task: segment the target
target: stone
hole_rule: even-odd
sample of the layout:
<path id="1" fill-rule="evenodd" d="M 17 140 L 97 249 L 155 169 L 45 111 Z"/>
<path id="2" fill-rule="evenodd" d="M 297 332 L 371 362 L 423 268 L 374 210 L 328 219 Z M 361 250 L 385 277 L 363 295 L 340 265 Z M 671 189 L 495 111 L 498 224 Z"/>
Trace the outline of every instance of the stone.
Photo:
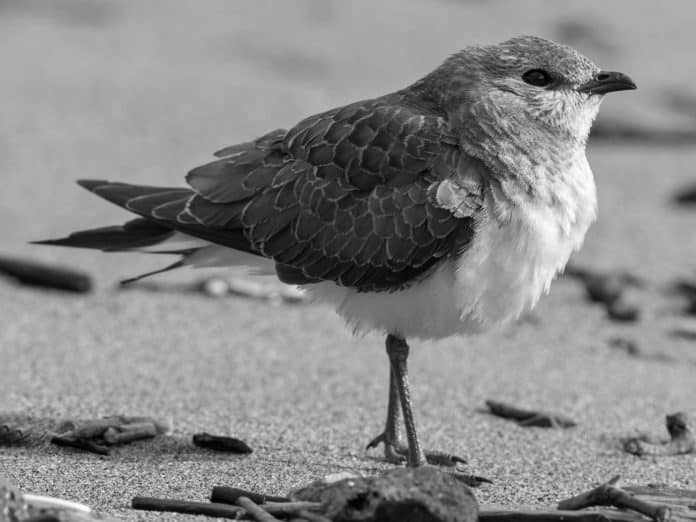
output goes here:
<path id="1" fill-rule="evenodd" d="M 319 502 L 323 504 L 322 513 L 335 522 L 476 522 L 478 518 L 478 503 L 471 489 L 452 475 L 431 467 L 396 468 L 377 476 L 367 477 L 351 477 L 329 483 L 323 480 L 313 482 L 307 486 L 291 493 L 291 499 Z"/>

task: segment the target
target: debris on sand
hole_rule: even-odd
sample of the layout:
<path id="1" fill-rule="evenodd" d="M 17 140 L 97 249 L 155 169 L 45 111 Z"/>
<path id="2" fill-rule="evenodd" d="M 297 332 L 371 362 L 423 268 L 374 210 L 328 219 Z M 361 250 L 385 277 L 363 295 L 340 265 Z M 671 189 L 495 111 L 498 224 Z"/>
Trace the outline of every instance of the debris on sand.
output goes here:
<path id="1" fill-rule="evenodd" d="M 664 440 L 656 439 L 647 435 L 642 435 L 622 440 L 624 450 L 629 453 L 640 456 L 672 456 L 692 453 L 696 448 L 696 441 L 693 433 L 691 429 L 691 420 L 687 414 L 683 412 L 678 412 L 666 416 L 666 427 L 670 436 L 670 440 Z"/>
<path id="2" fill-rule="evenodd" d="M 118 415 L 103 418 L 83 421 L 77 420 L 66 420 L 60 424 L 50 442 L 56 445 L 70 447 L 102 455 L 109 455 L 109 446 L 125 444 L 139 440 L 153 438 L 160 434 L 165 434 L 172 430 L 169 422 L 159 421 L 150 417 Z"/>
<path id="3" fill-rule="evenodd" d="M 249 454 L 253 452 L 253 451 L 244 441 L 234 437 L 213 435 L 205 432 L 192 435 L 193 444 L 199 447 L 216 451 Z"/>
<path id="4" fill-rule="evenodd" d="M 320 502 L 323 507 L 323 515 L 332 520 L 355 521 L 382 521 L 380 522 L 418 520 L 476 522 L 478 514 L 478 504 L 472 490 L 451 474 L 429 467 L 420 468 L 396 468 L 377 476 L 346 478 L 335 482 L 317 481 L 290 494 L 291 499 Z"/>
<path id="5" fill-rule="evenodd" d="M 569 265 L 565 271 L 565 275 L 579 280 L 584 284 L 588 299 L 593 302 L 602 303 L 605 307 L 608 316 L 611 320 L 619 322 L 636 322 L 640 317 L 640 307 L 626 296 L 626 289 L 642 287 L 642 281 L 637 277 L 627 272 L 602 272 L 590 270 L 573 265 Z"/>
<path id="6" fill-rule="evenodd" d="M 500 401 L 486 400 L 486 404 L 489 413 L 504 418 L 516 421 L 520 426 L 527 427 L 562 428 L 568 428 L 576 426 L 576 422 L 566 416 L 539 411 L 522 409 Z"/>
<path id="7" fill-rule="evenodd" d="M 601 506 L 610 506 L 627 509 L 631 509 L 649 517 L 656 522 L 668 522 L 671 518 L 671 508 L 665 505 L 654 504 L 635 497 L 617 486 L 620 476 L 617 475 L 607 482 L 591 490 L 571 498 L 562 501 L 558 503 L 558 510 L 578 510 L 590 507 Z"/>
<path id="8" fill-rule="evenodd" d="M 608 338 L 608 343 L 609 347 L 625 352 L 628 356 L 662 362 L 674 362 L 677 360 L 674 357 L 666 353 L 660 352 L 656 352 L 652 353 L 641 350 L 638 344 L 635 340 L 619 336 Z"/>
<path id="9" fill-rule="evenodd" d="M 696 206 L 696 184 L 687 186 L 680 189 L 674 194 L 672 200 L 674 204 L 682 206 Z"/>
<path id="10" fill-rule="evenodd" d="M 97 520 L 92 514 L 91 510 L 88 506 L 75 502 L 48 496 L 24 493 L 16 488 L 0 475 L 0 520 L 10 522 L 39 522 L 84 521 Z"/>
<path id="11" fill-rule="evenodd" d="M 682 297 L 685 301 L 685 305 L 682 311 L 683 315 L 696 316 L 696 280 L 682 279 L 677 280 L 670 286 L 669 291 L 672 294 Z"/>
<path id="12" fill-rule="evenodd" d="M 0 260 L 0 274 L 8 276 L 23 284 L 32 286 L 78 293 L 86 293 L 92 290 L 92 280 L 87 274 L 74 270 L 25 259 L 3 257 Z"/>

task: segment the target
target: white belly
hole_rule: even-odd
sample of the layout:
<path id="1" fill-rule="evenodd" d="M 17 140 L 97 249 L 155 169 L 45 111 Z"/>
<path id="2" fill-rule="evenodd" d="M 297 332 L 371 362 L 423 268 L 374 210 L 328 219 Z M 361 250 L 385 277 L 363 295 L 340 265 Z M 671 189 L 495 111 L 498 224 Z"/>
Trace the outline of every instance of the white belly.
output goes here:
<path id="1" fill-rule="evenodd" d="M 305 287 L 319 301 L 330 303 L 358 334 L 374 330 L 410 338 L 442 338 L 456 334 L 473 333 L 514 320 L 523 312 L 533 307 L 542 293 L 548 292 L 551 281 L 565 266 L 572 252 L 580 246 L 595 213 L 574 223 L 570 230 L 563 230 L 556 216 L 547 208 L 512 212 L 510 221 L 503 225 L 485 216 L 479 221 L 474 240 L 468 250 L 458 257 L 445 260 L 423 280 L 403 290 L 392 292 L 362 293 L 327 282 Z"/>

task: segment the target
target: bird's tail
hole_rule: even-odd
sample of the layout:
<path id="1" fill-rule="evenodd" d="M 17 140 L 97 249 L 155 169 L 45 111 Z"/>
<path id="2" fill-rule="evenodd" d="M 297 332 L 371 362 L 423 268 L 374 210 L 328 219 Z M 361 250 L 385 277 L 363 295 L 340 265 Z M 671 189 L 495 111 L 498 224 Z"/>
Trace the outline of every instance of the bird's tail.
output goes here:
<path id="1" fill-rule="evenodd" d="M 161 254 L 173 254 L 182 256 L 178 261 L 161 269 L 124 280 L 123 285 L 148 276 L 185 266 L 201 267 L 222 266 L 251 266 L 257 268 L 255 273 L 263 275 L 274 273 L 272 265 L 252 251 L 241 231 L 230 230 L 222 237 L 217 237 L 219 233 L 206 229 L 185 216 L 186 202 L 195 193 L 189 189 L 153 187 L 89 180 L 78 181 L 82 186 L 112 202 L 142 216 L 120 225 L 103 227 L 75 232 L 63 238 L 32 242 L 36 244 L 96 249 L 106 252 L 134 251 Z"/>

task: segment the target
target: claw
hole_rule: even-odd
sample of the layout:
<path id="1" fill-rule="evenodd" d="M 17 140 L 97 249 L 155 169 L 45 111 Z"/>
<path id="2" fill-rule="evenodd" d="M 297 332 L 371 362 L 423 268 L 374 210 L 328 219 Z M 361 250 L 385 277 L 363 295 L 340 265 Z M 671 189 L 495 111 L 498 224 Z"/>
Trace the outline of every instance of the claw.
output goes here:
<path id="1" fill-rule="evenodd" d="M 366 449 L 367 450 L 375 448 L 381 443 L 385 443 L 386 445 L 385 437 L 385 433 L 383 432 L 374 438 L 367 444 Z"/>
<path id="2" fill-rule="evenodd" d="M 380 443 L 384 443 L 384 457 L 387 462 L 395 464 L 401 464 L 406 460 L 405 455 L 407 455 L 407 449 L 399 444 L 388 440 L 385 432 L 383 432 L 370 441 L 366 446 L 366 450 L 376 448 Z"/>
<path id="3" fill-rule="evenodd" d="M 427 462 L 431 464 L 442 466 L 448 466 L 453 467 L 460 463 L 465 464 L 468 462 L 466 460 L 460 457 L 442 452 L 438 451 L 426 451 L 425 454 Z"/>
<path id="4" fill-rule="evenodd" d="M 491 480 L 484 477 L 457 472 L 450 472 L 456 479 L 471 487 L 477 487 L 485 483 L 493 483 Z"/>

